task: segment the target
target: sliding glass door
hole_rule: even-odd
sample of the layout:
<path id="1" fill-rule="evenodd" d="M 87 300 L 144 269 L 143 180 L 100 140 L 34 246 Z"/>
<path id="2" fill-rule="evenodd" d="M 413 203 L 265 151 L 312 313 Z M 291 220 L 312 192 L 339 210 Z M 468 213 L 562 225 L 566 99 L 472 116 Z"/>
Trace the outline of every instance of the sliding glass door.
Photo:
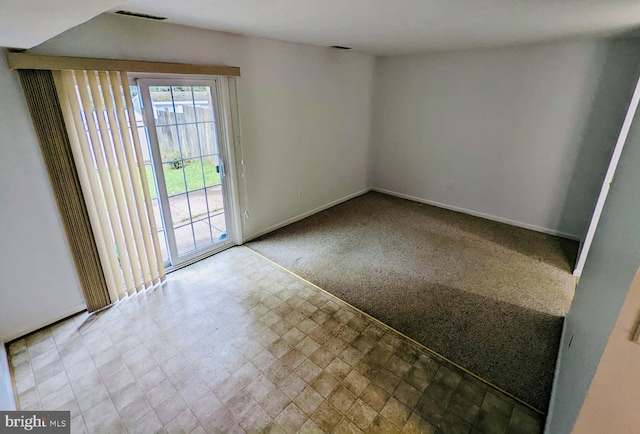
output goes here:
<path id="1" fill-rule="evenodd" d="M 229 153 L 226 142 L 220 133 L 219 123 L 220 119 L 216 94 L 216 84 L 214 80 L 141 79 L 137 81 L 143 109 L 141 114 L 144 119 L 151 157 L 147 169 L 149 178 L 154 177 L 156 189 L 151 192 L 163 227 L 157 229 L 162 232 L 166 240 L 166 259 L 171 266 L 178 266 L 196 258 L 215 252 L 229 246 L 233 238 L 231 221 L 229 217 L 230 203 L 230 180 L 226 171 Z"/>

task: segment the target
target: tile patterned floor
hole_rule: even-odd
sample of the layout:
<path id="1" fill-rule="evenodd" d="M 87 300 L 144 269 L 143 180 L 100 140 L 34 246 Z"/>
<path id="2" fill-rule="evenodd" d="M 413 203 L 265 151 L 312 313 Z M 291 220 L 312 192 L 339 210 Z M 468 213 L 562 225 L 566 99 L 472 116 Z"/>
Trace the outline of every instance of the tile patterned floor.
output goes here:
<path id="1" fill-rule="evenodd" d="M 73 433 L 98 433 L 309 432 L 358 433 L 362 432 L 481 433 L 540 433 L 542 418 L 531 410 L 431 354 L 390 329 L 239 246 L 169 275 L 165 286 L 124 301 L 98 315 L 82 314 L 10 344 L 9 350 L 21 409 L 71 410 Z"/>

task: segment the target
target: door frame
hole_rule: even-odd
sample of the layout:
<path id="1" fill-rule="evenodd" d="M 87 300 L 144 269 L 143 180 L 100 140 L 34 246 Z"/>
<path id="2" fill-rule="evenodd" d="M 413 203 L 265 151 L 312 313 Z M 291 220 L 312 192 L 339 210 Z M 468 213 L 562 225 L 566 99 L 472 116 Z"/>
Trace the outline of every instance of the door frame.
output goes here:
<path id="1" fill-rule="evenodd" d="M 160 205 L 160 210 L 170 262 L 166 270 L 171 271 L 183 267 L 224 250 L 234 245 L 242 244 L 242 227 L 240 223 L 240 204 L 235 155 L 235 132 L 238 127 L 233 115 L 234 108 L 238 105 L 229 91 L 228 77 L 173 74 L 157 74 L 141 73 L 129 75 L 131 84 L 138 86 L 143 108 L 143 116 L 149 137 L 150 154 L 155 174 L 156 188 Z M 225 241 L 213 244 L 212 248 L 205 251 L 200 250 L 178 257 L 177 248 L 164 176 L 159 176 L 163 170 L 156 128 L 148 86 L 205 86 L 210 88 L 215 119 L 215 132 L 218 143 L 218 154 L 224 168 L 221 181 L 227 237 Z"/>
<path id="2" fill-rule="evenodd" d="M 622 152 L 624 148 L 637 110 L 640 103 L 640 76 L 637 80 L 635 89 L 627 110 L 625 118 L 615 145 L 612 155 L 590 222 L 588 229 L 584 238 L 580 244 L 577 260 L 573 275 L 577 277 L 580 277 L 584 268 L 598 225 L 608 194 L 614 183 L 615 175 Z"/>

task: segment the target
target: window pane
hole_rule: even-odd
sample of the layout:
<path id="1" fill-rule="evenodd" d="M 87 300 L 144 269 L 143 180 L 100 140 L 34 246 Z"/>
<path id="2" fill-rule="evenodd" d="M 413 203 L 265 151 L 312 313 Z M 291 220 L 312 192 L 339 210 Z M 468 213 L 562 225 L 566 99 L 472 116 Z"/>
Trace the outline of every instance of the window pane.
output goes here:
<path id="1" fill-rule="evenodd" d="M 208 218 L 204 218 L 206 219 L 195 222 L 193 226 L 195 235 L 196 244 L 196 248 L 198 249 L 210 246 L 212 244 L 212 240 L 211 229 L 208 222 Z"/>
<path id="2" fill-rule="evenodd" d="M 178 130 L 176 126 L 162 126 L 156 128 L 160 153 L 163 162 L 175 161 L 183 157 L 180 151 L 180 143 L 178 135 Z"/>
<path id="3" fill-rule="evenodd" d="M 185 175 L 187 182 L 187 189 L 190 191 L 204 188 L 204 183 L 202 163 L 201 159 L 185 161 L 184 168 Z"/>
<path id="4" fill-rule="evenodd" d="M 216 186 L 218 187 L 206 188 L 207 199 L 209 210 L 210 215 L 218 214 L 223 211 L 224 207 L 223 197 L 222 195 L 221 186 Z"/>
<path id="5" fill-rule="evenodd" d="M 177 160 L 170 163 L 163 163 L 163 172 L 168 196 L 186 192 L 186 189 L 183 168 L 184 161 L 180 160 Z"/>
<path id="6" fill-rule="evenodd" d="M 162 125 L 173 124 L 176 122 L 172 99 L 171 96 L 171 90 L 169 86 L 150 86 L 149 91 L 153 107 L 153 113 L 156 125 Z"/>
<path id="7" fill-rule="evenodd" d="M 215 130 L 215 123 L 211 122 L 212 123 L 199 123 L 197 126 L 203 155 L 219 154 L 219 151 L 217 142 L 217 138 Z"/>
<path id="8" fill-rule="evenodd" d="M 176 239 L 176 242 L 178 253 L 181 256 L 195 250 L 195 246 L 192 228 L 191 224 L 175 229 L 174 231 Z"/>
<path id="9" fill-rule="evenodd" d="M 190 86 L 174 86 L 171 88 L 173 95 L 176 120 L 176 123 L 181 124 L 188 123 L 192 123 L 196 121 L 195 110 L 193 101 L 192 90 Z"/>
<path id="10" fill-rule="evenodd" d="M 208 122 L 214 120 L 212 100 L 211 98 L 210 87 L 203 87 L 195 86 L 193 88 L 194 104 L 196 108 L 196 117 L 199 122 Z"/>
<path id="11" fill-rule="evenodd" d="M 200 141 L 198 133 L 198 129 L 196 124 L 187 124 L 183 125 L 178 125 L 177 128 L 179 135 L 182 157 L 187 159 L 201 156 Z"/>
<path id="12" fill-rule="evenodd" d="M 214 186 L 220 184 L 220 175 L 217 171 L 216 167 L 218 166 L 218 156 L 211 156 L 203 158 L 203 168 L 205 176 L 205 180 L 206 186 Z"/>

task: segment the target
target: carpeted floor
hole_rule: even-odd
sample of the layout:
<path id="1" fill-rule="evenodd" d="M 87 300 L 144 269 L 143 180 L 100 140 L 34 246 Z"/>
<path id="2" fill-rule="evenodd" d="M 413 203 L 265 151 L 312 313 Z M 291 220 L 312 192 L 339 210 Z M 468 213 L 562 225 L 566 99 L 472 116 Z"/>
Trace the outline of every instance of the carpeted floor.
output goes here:
<path id="1" fill-rule="evenodd" d="M 570 274 L 578 246 L 575 242 L 378 193 L 370 192 L 264 236 L 248 244 L 251 248 L 391 326 L 542 411 L 547 411 L 563 318 L 569 308 L 575 290 L 575 278 Z"/>

